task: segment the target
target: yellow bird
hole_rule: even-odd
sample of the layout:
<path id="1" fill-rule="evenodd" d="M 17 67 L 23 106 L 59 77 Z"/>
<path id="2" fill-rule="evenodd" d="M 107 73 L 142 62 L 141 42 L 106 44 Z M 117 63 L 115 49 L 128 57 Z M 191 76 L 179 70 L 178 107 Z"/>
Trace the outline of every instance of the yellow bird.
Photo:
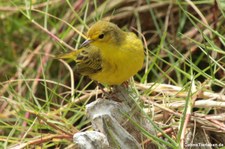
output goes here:
<path id="1" fill-rule="evenodd" d="M 75 60 L 76 63 L 75 70 L 81 74 L 99 82 L 103 84 L 112 85 L 120 85 L 138 72 L 142 68 L 144 59 L 144 50 L 142 42 L 134 33 L 130 32 L 126 32 L 122 30 L 116 25 L 110 22 L 106 21 L 98 21 L 88 30 L 87 35 L 87 40 L 82 44 L 82 48 L 78 50 L 65 54 L 59 56 L 60 59 L 64 59 Z"/>

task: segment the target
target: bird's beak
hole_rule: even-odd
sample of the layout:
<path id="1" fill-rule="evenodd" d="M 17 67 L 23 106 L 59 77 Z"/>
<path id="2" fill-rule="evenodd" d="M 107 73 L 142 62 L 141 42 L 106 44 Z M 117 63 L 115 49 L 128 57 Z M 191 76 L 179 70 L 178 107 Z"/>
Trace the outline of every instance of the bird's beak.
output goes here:
<path id="1" fill-rule="evenodd" d="M 80 48 L 84 47 L 91 43 L 93 40 L 89 39 L 86 40 L 82 43 Z"/>

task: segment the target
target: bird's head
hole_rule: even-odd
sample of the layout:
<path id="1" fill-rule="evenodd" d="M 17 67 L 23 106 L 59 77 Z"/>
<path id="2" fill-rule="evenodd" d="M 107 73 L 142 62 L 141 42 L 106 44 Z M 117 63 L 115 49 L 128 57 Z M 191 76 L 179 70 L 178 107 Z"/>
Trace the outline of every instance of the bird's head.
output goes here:
<path id="1" fill-rule="evenodd" d="M 119 45 L 125 36 L 123 31 L 116 25 L 107 21 L 98 21 L 88 30 L 87 35 L 88 39 L 81 45 L 83 46 L 87 45 L 91 43 L 96 46 L 100 46 L 104 44 L 113 45 Z"/>

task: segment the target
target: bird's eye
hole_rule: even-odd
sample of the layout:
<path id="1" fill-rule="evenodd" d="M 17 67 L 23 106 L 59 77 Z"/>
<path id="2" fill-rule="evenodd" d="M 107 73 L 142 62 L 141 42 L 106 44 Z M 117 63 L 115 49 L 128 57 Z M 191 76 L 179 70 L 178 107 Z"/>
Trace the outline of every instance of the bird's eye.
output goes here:
<path id="1" fill-rule="evenodd" d="M 104 34 L 100 34 L 98 37 L 99 39 L 103 39 L 104 38 Z"/>

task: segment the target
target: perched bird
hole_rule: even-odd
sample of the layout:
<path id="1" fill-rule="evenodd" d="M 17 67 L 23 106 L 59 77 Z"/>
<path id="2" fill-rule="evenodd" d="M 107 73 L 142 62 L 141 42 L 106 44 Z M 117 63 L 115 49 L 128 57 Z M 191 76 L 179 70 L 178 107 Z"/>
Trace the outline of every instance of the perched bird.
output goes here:
<path id="1" fill-rule="evenodd" d="M 110 85 L 119 85 L 126 81 L 135 74 L 142 68 L 144 59 L 144 51 L 142 42 L 134 33 L 130 32 L 126 32 L 122 30 L 116 25 L 110 22 L 106 21 L 98 21 L 88 30 L 87 35 L 87 39 L 81 46 L 82 48 L 72 52 L 65 54 L 59 56 L 58 58 L 62 59 L 66 59 L 73 60 L 77 63 L 75 67 L 76 71 L 85 76 L 87 76 L 94 80 L 98 81 L 100 83 Z"/>

